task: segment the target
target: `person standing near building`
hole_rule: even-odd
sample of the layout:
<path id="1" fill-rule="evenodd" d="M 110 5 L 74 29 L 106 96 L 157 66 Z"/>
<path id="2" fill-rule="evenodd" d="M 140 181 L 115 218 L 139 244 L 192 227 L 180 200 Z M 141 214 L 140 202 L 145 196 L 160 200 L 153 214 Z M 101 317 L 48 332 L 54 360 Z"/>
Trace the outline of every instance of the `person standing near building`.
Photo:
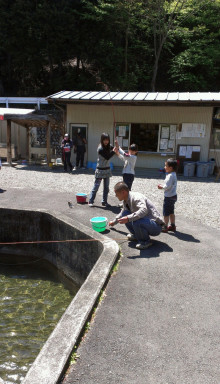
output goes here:
<path id="1" fill-rule="evenodd" d="M 134 180 L 135 171 L 134 170 L 137 158 L 138 148 L 139 147 L 135 144 L 130 144 L 128 153 L 124 152 L 120 147 L 117 140 L 115 140 L 115 146 L 114 150 L 116 154 L 119 158 L 121 160 L 124 162 L 124 166 L 122 171 L 123 179 L 124 183 L 128 185 L 130 191 Z"/>
<path id="2" fill-rule="evenodd" d="M 142 194 L 137 192 L 130 192 L 128 186 L 123 182 L 118 182 L 114 188 L 115 194 L 119 201 L 123 201 L 123 208 L 119 214 L 117 215 L 115 219 L 110 221 L 109 224 L 110 227 L 119 224 L 125 224 L 130 233 L 127 235 L 128 241 L 137 241 L 136 248 L 141 250 L 146 249 L 152 245 L 150 238 L 150 236 L 157 236 L 161 233 L 162 229 L 163 221 L 159 213 L 156 208 L 150 200 Z"/>
<path id="3" fill-rule="evenodd" d="M 85 138 L 82 136 L 80 128 L 79 128 L 75 139 L 74 142 L 74 153 L 76 153 L 76 166 L 74 167 L 74 171 L 75 170 L 80 166 L 81 169 L 85 169 L 84 164 L 84 158 L 86 150 L 86 146 L 87 142 Z"/>
<path id="4" fill-rule="evenodd" d="M 64 165 L 64 170 L 66 173 L 68 166 L 72 172 L 72 167 L 73 169 L 71 162 L 70 163 L 71 152 L 73 145 L 72 141 L 70 138 L 68 133 L 67 132 L 64 136 L 64 138 L 62 141 L 61 148 L 62 146 L 62 154 Z"/>
<path id="5" fill-rule="evenodd" d="M 162 231 L 166 233 L 170 231 L 176 232 L 175 218 L 174 209 L 175 202 L 177 201 L 177 178 L 176 174 L 177 166 L 178 164 L 176 159 L 170 158 L 165 163 L 165 167 L 166 177 L 163 185 L 159 184 L 157 189 L 164 189 L 164 198 L 163 209 L 164 221 L 165 225 L 163 226 Z M 169 222 L 169 220 L 171 225 L 169 226 L 168 227 Z"/>
<path id="6" fill-rule="evenodd" d="M 103 133 L 101 136 L 100 144 L 99 145 L 97 151 L 98 152 L 97 165 L 95 172 L 95 182 L 89 198 L 89 206 L 91 207 L 93 206 L 96 195 L 102 180 L 104 184 L 103 188 L 103 192 L 102 205 L 108 207 L 109 205 L 107 202 L 109 190 L 109 184 L 111 175 L 112 177 L 110 165 L 110 160 L 115 154 L 114 150 L 113 152 L 113 147 L 110 143 L 110 138 L 109 134 Z"/>

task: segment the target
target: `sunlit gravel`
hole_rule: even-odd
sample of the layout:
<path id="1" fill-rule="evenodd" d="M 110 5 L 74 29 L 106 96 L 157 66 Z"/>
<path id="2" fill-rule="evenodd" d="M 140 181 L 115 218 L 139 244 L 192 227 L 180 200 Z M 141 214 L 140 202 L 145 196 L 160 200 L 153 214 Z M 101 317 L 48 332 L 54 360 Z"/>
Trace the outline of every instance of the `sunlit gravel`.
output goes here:
<path id="1" fill-rule="evenodd" d="M 19 165 L 15 167 L 9 167 L 3 166 L 0 175 L 0 188 L 5 189 L 9 188 L 30 189 L 59 192 L 83 192 L 88 193 L 91 191 L 94 181 L 94 172 L 90 171 L 85 171 L 74 173 L 64 173 L 62 168 L 51 170 L 50 168 L 42 166 L 25 166 Z M 186 179 L 182 176 L 178 177 L 178 201 L 176 204 L 176 215 L 181 215 L 217 229 L 220 229 L 220 182 L 215 182 L 213 176 L 205 179 L 201 178 L 196 178 Z M 165 177 L 159 173 L 146 170 L 146 175 L 141 171 L 142 178 L 138 174 L 134 181 L 132 190 L 140 192 L 144 194 L 152 200 L 162 213 L 163 195 L 163 191 L 157 189 L 157 186 Z M 112 176 L 110 184 L 110 199 L 114 196 L 113 185 L 123 178 L 119 175 Z M 99 195 L 103 191 L 101 185 Z"/>

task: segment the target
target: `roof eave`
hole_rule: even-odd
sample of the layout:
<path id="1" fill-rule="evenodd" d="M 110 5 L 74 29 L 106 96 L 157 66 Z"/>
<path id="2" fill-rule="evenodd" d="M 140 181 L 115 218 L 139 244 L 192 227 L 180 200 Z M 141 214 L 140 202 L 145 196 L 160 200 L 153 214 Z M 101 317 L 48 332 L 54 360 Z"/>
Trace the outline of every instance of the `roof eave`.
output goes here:
<path id="1" fill-rule="evenodd" d="M 157 101 L 153 100 L 149 101 L 145 101 L 141 100 L 142 101 L 134 100 L 130 101 L 116 100 L 75 100 L 58 98 L 54 99 L 52 98 L 48 98 L 48 103 L 55 104 L 65 105 L 72 104 L 95 105 L 100 105 L 135 106 L 155 106 L 153 107 L 160 106 L 201 106 L 199 105 L 206 106 L 215 106 L 220 105 L 220 101 L 216 100 L 173 100 L 175 101 L 167 100 L 163 100 Z"/>

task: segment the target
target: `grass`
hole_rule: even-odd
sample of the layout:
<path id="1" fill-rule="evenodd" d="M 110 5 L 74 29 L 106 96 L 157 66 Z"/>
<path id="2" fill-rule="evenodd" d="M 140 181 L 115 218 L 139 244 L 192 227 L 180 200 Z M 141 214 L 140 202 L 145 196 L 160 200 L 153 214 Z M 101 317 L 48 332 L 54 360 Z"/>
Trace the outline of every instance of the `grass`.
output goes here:
<path id="1" fill-rule="evenodd" d="M 77 360 L 80 358 L 80 354 L 77 353 L 78 348 L 83 340 L 84 340 L 87 334 L 91 327 L 91 325 L 94 321 L 97 309 L 103 301 L 106 295 L 105 291 L 106 289 L 107 284 L 110 278 L 118 272 L 121 258 L 122 255 L 120 250 L 119 255 L 117 261 L 116 261 L 111 270 L 109 276 L 109 278 L 106 283 L 104 288 L 101 290 L 95 305 L 90 316 L 89 321 L 87 321 L 83 329 L 81 337 L 78 343 L 75 345 L 69 361 L 69 366 L 76 364 Z"/>

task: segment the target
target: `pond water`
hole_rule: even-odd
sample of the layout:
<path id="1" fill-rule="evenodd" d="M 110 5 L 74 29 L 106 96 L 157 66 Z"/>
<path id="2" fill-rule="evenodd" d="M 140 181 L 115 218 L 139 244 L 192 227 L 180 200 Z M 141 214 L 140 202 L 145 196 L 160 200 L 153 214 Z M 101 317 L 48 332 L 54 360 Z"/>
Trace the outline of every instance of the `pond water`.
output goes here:
<path id="1" fill-rule="evenodd" d="M 8 384 L 21 383 L 34 360 L 42 347 L 64 312 L 72 300 L 79 288 L 66 278 L 55 268 L 43 259 L 36 261 L 30 261 L 30 259 L 19 257 L 19 263 L 18 258 L 0 255 L 0 363 L 0 377 Z"/>

